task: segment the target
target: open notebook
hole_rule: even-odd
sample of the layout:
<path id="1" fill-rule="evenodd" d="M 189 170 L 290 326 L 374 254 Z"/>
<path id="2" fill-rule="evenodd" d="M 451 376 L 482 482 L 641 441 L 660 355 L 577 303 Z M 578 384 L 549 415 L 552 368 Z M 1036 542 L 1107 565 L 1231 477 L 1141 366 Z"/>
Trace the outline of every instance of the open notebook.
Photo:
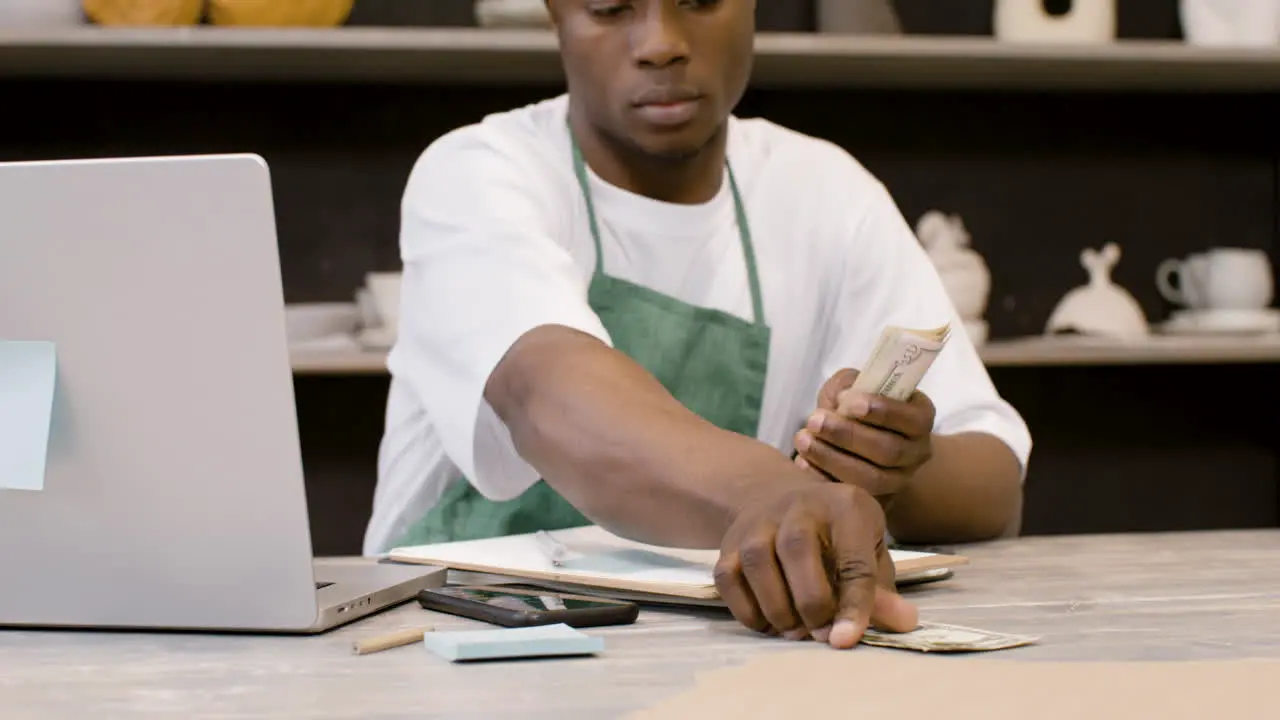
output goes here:
<path id="1" fill-rule="evenodd" d="M 530 583 L 553 587 L 592 589 L 620 597 L 660 600 L 665 597 L 671 600 L 719 601 L 712 574 L 719 551 L 681 549 L 647 545 L 621 538 L 593 525 L 550 532 L 551 536 L 568 550 L 560 567 L 551 563 L 534 534 L 515 535 L 486 539 L 397 548 L 388 553 L 388 559 L 397 562 L 438 565 L 457 570 L 516 578 Z M 893 550 L 891 554 L 899 576 L 968 564 L 964 556 Z"/>

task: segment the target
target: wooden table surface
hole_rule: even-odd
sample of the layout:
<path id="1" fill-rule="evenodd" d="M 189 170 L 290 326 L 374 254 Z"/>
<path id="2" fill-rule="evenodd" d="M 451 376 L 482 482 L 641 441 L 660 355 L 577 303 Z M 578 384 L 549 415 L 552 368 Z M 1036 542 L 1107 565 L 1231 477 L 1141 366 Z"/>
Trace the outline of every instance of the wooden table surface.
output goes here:
<path id="1" fill-rule="evenodd" d="M 753 654 L 796 648 L 794 643 L 754 636 L 717 611 L 645 610 L 635 626 L 593 630 L 606 638 L 606 653 L 594 658 L 451 665 L 414 645 L 365 656 L 352 655 L 352 640 L 427 622 L 445 630 L 484 626 L 478 623 L 423 611 L 415 602 L 317 637 L 274 637 L 0 630 L 0 717 L 6 718 L 259 718 L 613 718 L 644 707 L 692 686 L 694 673 L 738 663 Z M 1040 645 L 1002 652 L 1000 657 L 1032 660 L 1280 658 L 1280 531 L 1274 530 L 1137 535 L 1024 538 L 962 549 L 974 560 L 951 580 L 912 592 L 924 619 L 1044 636 Z M 898 652 L 863 647 L 856 652 Z"/>

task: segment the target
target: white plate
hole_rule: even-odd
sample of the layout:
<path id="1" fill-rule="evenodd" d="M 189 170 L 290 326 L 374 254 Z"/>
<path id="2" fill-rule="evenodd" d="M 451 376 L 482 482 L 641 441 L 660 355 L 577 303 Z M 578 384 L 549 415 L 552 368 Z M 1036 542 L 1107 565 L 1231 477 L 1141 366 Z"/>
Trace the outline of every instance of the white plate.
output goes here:
<path id="1" fill-rule="evenodd" d="M 1256 310 L 1186 310 L 1175 312 L 1168 321 L 1161 326 L 1161 333 L 1172 335 L 1230 335 L 1280 333 L 1280 310 L 1268 308 Z"/>

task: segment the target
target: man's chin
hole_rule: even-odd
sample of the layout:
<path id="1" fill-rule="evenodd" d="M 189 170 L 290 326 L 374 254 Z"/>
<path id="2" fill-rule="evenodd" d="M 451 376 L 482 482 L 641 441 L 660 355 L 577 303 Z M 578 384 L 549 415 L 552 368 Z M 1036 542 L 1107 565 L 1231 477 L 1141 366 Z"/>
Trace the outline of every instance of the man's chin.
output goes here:
<path id="1" fill-rule="evenodd" d="M 686 161 L 698 155 L 710 143 L 710 138 L 706 137 L 702 133 L 682 132 L 680 133 L 667 133 L 648 135 L 634 139 L 634 144 L 637 149 L 647 156 L 659 161 L 676 163 Z"/>
<path id="2" fill-rule="evenodd" d="M 676 164 L 689 161 L 698 155 L 701 149 L 700 147 L 680 147 L 676 148 L 662 148 L 648 151 L 647 154 L 656 161 Z"/>

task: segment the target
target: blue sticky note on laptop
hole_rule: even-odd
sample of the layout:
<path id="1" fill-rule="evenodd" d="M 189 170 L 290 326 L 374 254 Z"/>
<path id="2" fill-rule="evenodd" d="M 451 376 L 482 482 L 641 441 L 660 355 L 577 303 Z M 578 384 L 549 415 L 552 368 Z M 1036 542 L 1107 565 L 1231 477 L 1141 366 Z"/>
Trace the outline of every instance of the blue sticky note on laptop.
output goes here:
<path id="1" fill-rule="evenodd" d="M 48 452 L 56 379 L 56 351 L 54 343 L 39 341 L 0 341 L 0 489 L 39 491 L 43 489 Z"/>

